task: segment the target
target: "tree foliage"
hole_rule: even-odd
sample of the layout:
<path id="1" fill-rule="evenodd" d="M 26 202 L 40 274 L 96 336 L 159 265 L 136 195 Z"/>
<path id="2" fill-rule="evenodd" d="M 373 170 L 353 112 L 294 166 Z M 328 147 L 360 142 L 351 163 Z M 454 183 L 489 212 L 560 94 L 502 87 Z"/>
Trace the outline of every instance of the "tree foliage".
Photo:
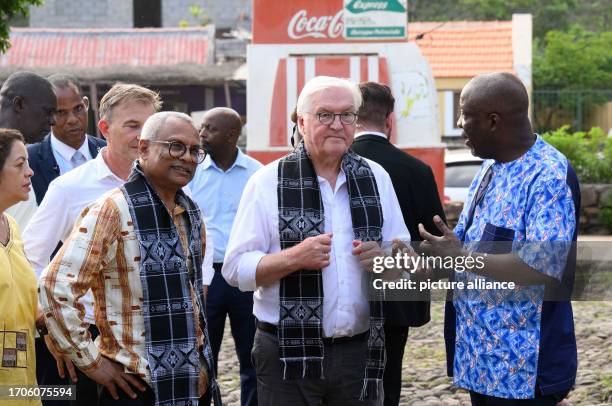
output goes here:
<path id="1" fill-rule="evenodd" d="M 10 45 L 9 37 L 10 33 L 10 24 L 12 19 L 17 16 L 21 15 L 28 16 L 29 6 L 38 6 L 42 4 L 44 0 L 0 0 L 0 53 L 4 53 L 9 49 Z"/>
<path id="2" fill-rule="evenodd" d="M 533 67 L 532 74 L 535 92 L 533 97 L 534 115 L 534 125 L 538 131 L 554 128 L 561 122 L 571 124 L 574 129 L 584 129 L 585 120 L 596 106 L 612 100 L 612 49 L 612 31 L 594 33 L 574 25 L 568 32 L 550 31 L 543 40 L 536 39 L 534 43 Z"/>
<path id="3" fill-rule="evenodd" d="M 543 40 L 536 40 L 534 48 L 533 71 L 534 86 L 539 89 L 551 88 L 556 89 L 607 89 L 612 88 L 612 31 L 597 33 L 588 31 L 578 26 L 573 26 L 568 32 L 550 31 Z"/>
<path id="4" fill-rule="evenodd" d="M 584 183 L 607 183 L 612 181 L 612 138 L 608 137 L 600 128 L 596 127 L 592 128 L 587 132 L 577 132 L 573 133 L 569 131 L 569 126 L 564 126 L 555 131 L 543 134 L 543 138 L 566 156 L 572 165 L 580 181 Z"/>
<path id="5" fill-rule="evenodd" d="M 612 23 L 612 8 L 609 4 L 609 0 L 452 0 L 409 0 L 409 21 L 445 21 L 468 20 L 510 20 L 513 13 L 529 13 L 533 15 L 534 37 L 544 37 L 547 32 L 553 30 L 565 31 L 574 24 L 578 24 L 592 31 L 599 31 L 606 30 Z"/>

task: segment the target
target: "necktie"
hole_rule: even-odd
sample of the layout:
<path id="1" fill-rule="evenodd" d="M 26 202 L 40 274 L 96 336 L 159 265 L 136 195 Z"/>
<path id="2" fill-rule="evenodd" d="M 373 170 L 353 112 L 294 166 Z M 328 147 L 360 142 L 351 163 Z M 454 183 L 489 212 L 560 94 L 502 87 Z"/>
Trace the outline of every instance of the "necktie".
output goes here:
<path id="1" fill-rule="evenodd" d="M 75 168 L 86 162 L 87 160 L 83 154 L 79 151 L 77 151 L 79 150 L 75 151 L 71 159 L 71 162 L 73 166 L 73 168 Z"/>
<path id="2" fill-rule="evenodd" d="M 466 223 L 463 234 L 463 241 L 464 241 L 470 226 L 472 224 L 475 210 L 478 205 L 482 200 L 487 190 L 493 175 L 492 164 L 487 170 L 482 179 L 469 209 L 467 218 Z"/>

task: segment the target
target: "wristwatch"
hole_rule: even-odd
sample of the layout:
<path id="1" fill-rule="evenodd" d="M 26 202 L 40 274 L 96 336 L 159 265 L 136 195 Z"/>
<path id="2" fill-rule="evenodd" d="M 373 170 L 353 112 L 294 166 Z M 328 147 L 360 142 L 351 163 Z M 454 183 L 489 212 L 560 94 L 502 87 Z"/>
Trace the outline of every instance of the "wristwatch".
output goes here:
<path id="1" fill-rule="evenodd" d="M 45 322 L 43 317 L 42 317 L 37 320 L 36 321 L 35 326 L 38 333 L 41 337 L 48 334 L 48 330 Z"/>

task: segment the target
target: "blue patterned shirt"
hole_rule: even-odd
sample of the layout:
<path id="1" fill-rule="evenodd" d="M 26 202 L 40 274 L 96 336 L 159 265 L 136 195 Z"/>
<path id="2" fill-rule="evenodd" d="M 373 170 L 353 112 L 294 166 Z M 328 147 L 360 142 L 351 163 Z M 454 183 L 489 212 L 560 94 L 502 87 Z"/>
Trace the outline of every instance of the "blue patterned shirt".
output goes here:
<path id="1" fill-rule="evenodd" d="M 558 280 L 562 280 L 568 250 L 561 243 L 552 250 L 535 250 L 533 242 L 565 241 L 569 244 L 575 236 L 576 215 L 572 192 L 567 180 L 570 168 L 566 158 L 558 151 L 537 136 L 536 142 L 524 155 L 513 161 L 505 163 L 486 160 L 471 184 L 469 193 L 454 233 L 469 247 L 498 234 L 510 239 L 510 249 L 534 269 Z M 528 293 L 516 300 L 498 292 L 499 297 L 492 297 L 491 291 L 471 291 L 468 296 L 455 290 L 456 330 L 454 366 L 454 385 L 483 394 L 502 398 L 521 399 L 533 398 L 536 393 L 535 388 L 540 374 L 538 360 L 541 344 L 541 328 L 544 286 L 518 288 Z M 480 182 L 489 168 L 493 171 L 493 176 L 484 196 L 475 209 L 472 223 L 466 231 L 467 216 Z M 483 277 L 467 272 L 455 274 L 455 280 L 467 282 Z M 571 322 L 570 342 L 574 334 Z"/>

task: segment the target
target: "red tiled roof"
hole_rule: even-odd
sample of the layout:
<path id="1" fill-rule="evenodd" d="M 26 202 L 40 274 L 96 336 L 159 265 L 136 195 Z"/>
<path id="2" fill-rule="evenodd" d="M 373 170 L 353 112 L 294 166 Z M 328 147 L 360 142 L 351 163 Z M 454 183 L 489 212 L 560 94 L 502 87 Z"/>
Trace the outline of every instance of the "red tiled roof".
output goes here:
<path id="1" fill-rule="evenodd" d="M 408 22 L 408 34 L 411 41 L 420 33 L 429 32 L 421 39 L 416 41 L 425 57 L 428 61 L 433 71 L 434 77 L 470 77 L 482 73 L 494 71 L 506 71 L 513 72 L 512 21 L 465 21 L 461 22 L 447 22 L 440 26 L 443 22 Z"/>
<path id="2" fill-rule="evenodd" d="M 75 68 L 91 68 L 116 65 L 141 66 L 188 64 L 203 64 L 212 63 L 210 52 L 214 35 L 210 28 L 134 29 L 26 29 L 12 28 L 10 35 L 11 47 L 6 54 L 0 55 L 0 66 L 14 66 L 40 68 L 59 66 L 67 66 Z"/>

